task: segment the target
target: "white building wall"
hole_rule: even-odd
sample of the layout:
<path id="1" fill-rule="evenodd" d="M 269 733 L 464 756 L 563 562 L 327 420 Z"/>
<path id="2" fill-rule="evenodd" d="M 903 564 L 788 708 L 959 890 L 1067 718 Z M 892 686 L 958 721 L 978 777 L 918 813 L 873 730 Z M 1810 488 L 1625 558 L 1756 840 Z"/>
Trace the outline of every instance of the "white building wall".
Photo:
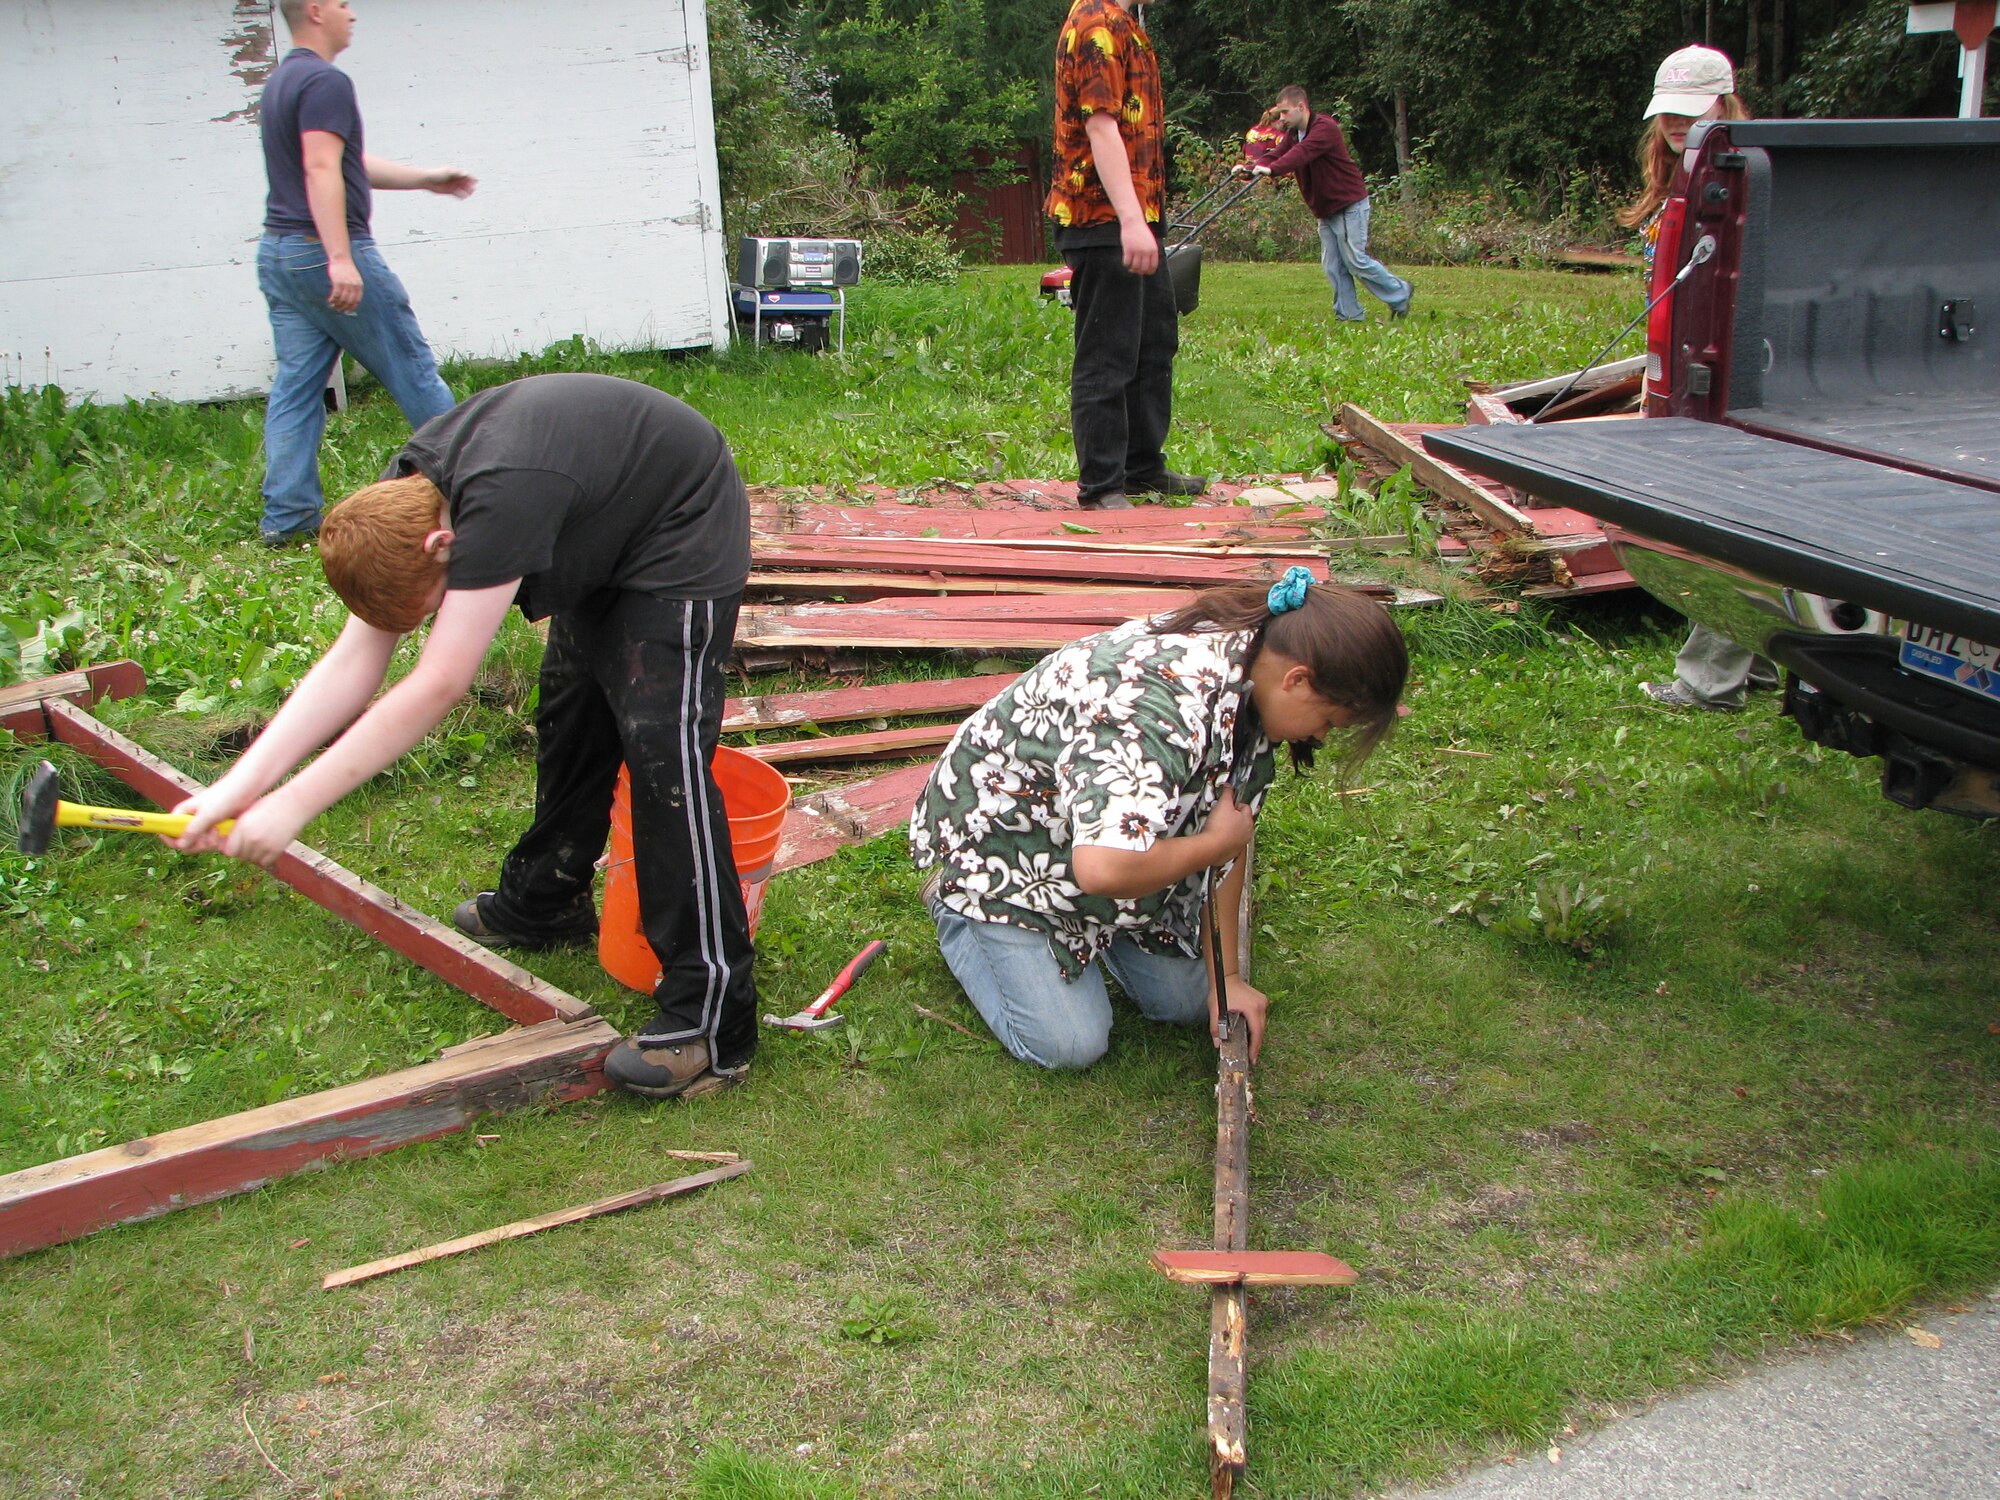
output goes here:
<path id="1" fill-rule="evenodd" d="M 371 153 L 417 164 L 451 162 L 479 177 L 479 191 L 466 201 L 408 191 L 375 193 L 373 232 L 441 356 L 510 357 L 577 335 L 614 348 L 711 347 L 728 339 L 728 323 L 703 0 L 538 0 L 377 0 L 359 5 L 354 43 L 337 61 L 355 80 Z M 263 390 L 272 372 L 269 332 L 253 266 L 266 189 L 254 106 L 267 71 L 290 44 L 269 0 L 0 0 L 0 384 L 59 384 L 75 396 L 211 399 Z"/>

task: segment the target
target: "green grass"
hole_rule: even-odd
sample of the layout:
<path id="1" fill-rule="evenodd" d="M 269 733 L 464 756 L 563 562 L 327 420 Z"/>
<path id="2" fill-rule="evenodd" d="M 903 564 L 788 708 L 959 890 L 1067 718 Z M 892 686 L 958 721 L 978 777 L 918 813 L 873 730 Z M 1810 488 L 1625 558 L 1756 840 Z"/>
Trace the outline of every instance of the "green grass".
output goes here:
<path id="1" fill-rule="evenodd" d="M 2000 854 L 1992 831 L 1882 802 L 1869 764 L 1807 747 L 1762 698 L 1746 715 L 1673 718 L 1637 707 L 1636 681 L 1668 670 L 1676 623 L 1625 600 L 1549 615 L 1456 607 L 1411 617 L 1414 714 L 1342 798 L 1329 778 L 1280 780 L 1261 827 L 1256 973 L 1274 997 L 1252 1154 L 1252 1244 L 1333 1250 L 1365 1273 L 1350 1293 L 1282 1289 L 1251 1300 L 1251 1494 L 1328 1497 L 1433 1475 L 1477 1455 L 1537 1449 L 1566 1426 L 1754 1356 L 1988 1283 L 2000 1272 L 2000 1041 L 1990 979 Z M 758 941 L 765 1009 L 794 1010 L 870 935 L 891 948 L 844 1005 L 850 1028 L 767 1040 L 749 1088 L 683 1108 L 612 1098 L 492 1120 L 485 1128 L 0 1264 L 0 1492 L 228 1496 L 288 1492 L 336 1496 L 1153 1496 L 1200 1493 L 1205 1301 L 1148 1269 L 1151 1248 L 1206 1239 L 1213 1141 L 1212 1050 L 1122 1013 L 1107 1060 L 1081 1076 L 1045 1077 L 915 1013 L 918 1004 L 979 1029 L 936 954 L 899 838 L 885 838 L 774 883 Z M 257 875 L 133 838 L 72 835 L 39 861 L 0 855 L 0 1169 L 413 1062 L 499 1020 Z M 139 654 L 156 690 L 104 716 L 203 775 L 266 709 L 336 623 L 309 557 L 256 550 L 254 408 L 55 411 L 11 396 L 0 426 L 0 618 L 45 666 Z M 863 287 L 846 357 L 627 358 L 561 350 L 536 366 L 606 368 L 659 381 L 717 417 L 756 483 L 889 482 L 1066 474 L 1063 323 L 1020 270 L 979 273 L 955 292 Z M 1417 420 L 1453 416 L 1462 372 L 1500 380 L 1583 359 L 1628 316 L 1631 284 L 1531 273 L 1425 271 L 1411 323 L 1336 330 L 1316 268 L 1211 266 L 1180 364 L 1176 457 L 1227 475 L 1321 468 L 1332 455 L 1317 426 L 1334 398 Z M 489 878 L 533 791 L 524 701 L 536 643 L 511 627 L 482 692 L 402 767 L 315 824 L 308 839 L 423 909 L 440 913 Z M 324 1271 L 683 1172 L 661 1149 L 722 1149 L 754 1158 L 755 1172 L 701 1194 L 323 1295 Z M 329 434 L 328 486 L 372 477 L 401 425 L 373 390 Z M 624 1022 L 641 1006 L 575 954 L 536 969 Z M 66 758 L 66 794 L 127 800 Z M 514 370 L 449 371 L 460 389 Z"/>

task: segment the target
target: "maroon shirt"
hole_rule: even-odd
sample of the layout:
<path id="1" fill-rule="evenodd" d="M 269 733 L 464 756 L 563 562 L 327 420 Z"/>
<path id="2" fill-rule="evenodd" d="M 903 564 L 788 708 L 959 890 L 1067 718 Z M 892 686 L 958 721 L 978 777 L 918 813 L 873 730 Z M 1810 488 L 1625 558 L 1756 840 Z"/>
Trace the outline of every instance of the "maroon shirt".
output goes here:
<path id="1" fill-rule="evenodd" d="M 1283 149 L 1266 163 L 1274 175 L 1295 174 L 1304 201 L 1316 218 L 1328 218 L 1368 197 L 1365 180 L 1348 151 L 1341 128 L 1332 117 L 1316 112 L 1310 114 L 1304 134 L 1287 130 Z"/>

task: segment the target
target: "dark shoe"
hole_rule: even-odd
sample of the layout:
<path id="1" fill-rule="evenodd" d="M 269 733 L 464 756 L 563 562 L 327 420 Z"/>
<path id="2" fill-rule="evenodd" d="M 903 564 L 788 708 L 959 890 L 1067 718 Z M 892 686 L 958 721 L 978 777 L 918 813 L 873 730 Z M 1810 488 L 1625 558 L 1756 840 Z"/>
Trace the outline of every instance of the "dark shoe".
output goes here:
<path id="1" fill-rule="evenodd" d="M 1655 706 L 1676 711 L 1694 710 L 1714 712 L 1739 712 L 1742 705 L 1707 701 L 1697 698 L 1677 679 L 1668 683 L 1641 682 L 1640 687 Z"/>
<path id="2" fill-rule="evenodd" d="M 1124 493 L 1117 491 L 1103 493 L 1092 497 L 1079 499 L 1078 504 L 1080 509 L 1089 510 L 1120 510 L 1133 508 L 1131 503 Z"/>
<path id="3" fill-rule="evenodd" d="M 711 1069 L 707 1044 L 699 1041 L 669 1046 L 643 1048 L 636 1038 L 629 1038 L 616 1045 L 605 1057 L 604 1072 L 607 1079 L 621 1088 L 649 1098 L 693 1098 L 720 1091 L 741 1082 L 747 1074 L 748 1063 L 725 1074 Z"/>
<path id="4" fill-rule="evenodd" d="M 485 891 L 457 906 L 452 913 L 452 923 L 462 933 L 493 949 L 520 948 L 533 951 L 582 946 L 596 940 L 597 928 L 594 913 L 564 926 L 551 936 L 531 937 L 506 931 L 494 923 L 490 915 L 490 904 L 495 892 Z"/>
<path id="5" fill-rule="evenodd" d="M 1401 305 L 1390 309 L 1391 319 L 1403 319 L 1409 316 L 1414 299 L 1415 288 L 1412 284 L 1409 294 Z"/>
<path id="6" fill-rule="evenodd" d="M 1199 496 L 1207 490 L 1209 484 L 1204 477 L 1180 474 L 1172 471 L 1163 471 L 1144 478 L 1128 477 L 1128 489 L 1171 496 Z"/>
<path id="7" fill-rule="evenodd" d="M 284 532 L 277 532 L 259 529 L 259 543 L 267 548 L 280 549 L 315 541 L 319 531 L 319 526 L 317 521 L 311 525 Z"/>

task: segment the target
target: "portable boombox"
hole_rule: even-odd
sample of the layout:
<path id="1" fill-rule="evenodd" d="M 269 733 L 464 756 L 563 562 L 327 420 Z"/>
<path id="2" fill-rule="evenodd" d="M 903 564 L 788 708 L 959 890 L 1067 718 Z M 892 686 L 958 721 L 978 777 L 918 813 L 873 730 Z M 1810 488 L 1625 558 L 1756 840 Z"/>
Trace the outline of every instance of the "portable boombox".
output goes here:
<path id="1" fill-rule="evenodd" d="M 861 244 L 855 239 L 743 238 L 739 241 L 735 282 L 749 288 L 795 287 L 850 287 L 858 284 L 861 270 Z"/>

